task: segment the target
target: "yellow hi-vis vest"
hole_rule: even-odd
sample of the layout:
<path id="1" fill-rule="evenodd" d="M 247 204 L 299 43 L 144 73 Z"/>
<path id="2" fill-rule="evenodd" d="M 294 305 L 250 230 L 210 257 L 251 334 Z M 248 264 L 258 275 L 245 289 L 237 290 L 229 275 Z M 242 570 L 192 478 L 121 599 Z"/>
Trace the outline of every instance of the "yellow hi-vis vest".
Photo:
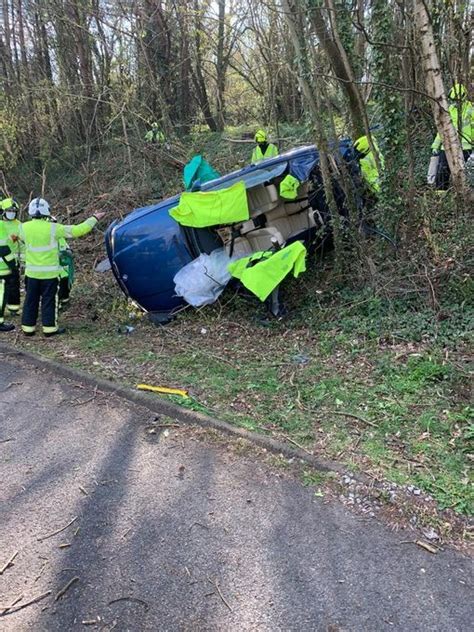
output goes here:
<path id="1" fill-rule="evenodd" d="M 258 144 L 255 148 L 252 153 L 251 162 L 254 163 L 264 159 L 273 158 L 278 156 L 278 150 L 275 144 L 269 143 L 264 154 Z"/>
<path id="2" fill-rule="evenodd" d="M 463 151 L 469 151 L 473 149 L 474 143 L 474 105 L 468 101 L 462 102 L 461 111 L 461 120 L 459 125 L 459 108 L 457 104 L 453 104 L 449 107 L 449 111 L 454 128 L 460 135 L 460 139 Z M 444 149 L 440 135 L 438 133 L 435 138 L 431 147 L 433 151 L 438 151 Z"/>
<path id="3" fill-rule="evenodd" d="M 77 225 L 65 225 L 51 222 L 46 219 L 33 219 L 21 225 L 19 235 L 25 246 L 25 275 L 30 278 L 43 279 L 59 278 L 61 271 L 59 259 L 59 249 L 58 240 L 62 238 L 77 238 L 87 234 L 96 226 L 97 220 L 94 216 Z"/>

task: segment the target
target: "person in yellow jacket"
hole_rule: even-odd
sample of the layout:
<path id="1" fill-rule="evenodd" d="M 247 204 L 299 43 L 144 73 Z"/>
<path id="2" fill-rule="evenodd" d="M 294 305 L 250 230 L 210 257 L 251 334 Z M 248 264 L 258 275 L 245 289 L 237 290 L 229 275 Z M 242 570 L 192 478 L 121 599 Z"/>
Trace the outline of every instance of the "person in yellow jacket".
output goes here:
<path id="1" fill-rule="evenodd" d="M 278 156 L 278 151 L 277 146 L 267 141 L 267 133 L 261 129 L 256 132 L 255 137 L 255 141 L 257 144 L 252 153 L 251 162 L 254 163 L 258 162 L 264 159 L 273 158 Z"/>
<path id="2" fill-rule="evenodd" d="M 380 174 L 372 151 L 370 148 L 368 139 L 366 135 L 365 135 L 355 140 L 354 147 L 357 153 L 362 177 L 368 189 L 373 196 L 377 196 L 380 191 Z M 374 137 L 372 135 L 372 142 L 378 154 L 381 168 L 383 169 L 384 165 L 384 160 L 377 143 Z"/>
<path id="3" fill-rule="evenodd" d="M 7 286 L 6 307 L 10 314 L 15 315 L 19 313 L 20 307 L 20 268 L 21 264 L 24 260 L 24 249 L 17 239 L 21 223 L 17 217 L 19 209 L 19 205 L 13 198 L 9 197 L 0 202 L 1 219 L 7 234 L 7 238 L 10 249 L 15 255 L 16 261 L 16 265 L 9 278 Z"/>
<path id="4" fill-rule="evenodd" d="M 0 222 L 0 332 L 6 332 L 14 330 L 15 326 L 9 323 L 5 323 L 4 318 L 4 314 L 7 301 L 8 284 L 16 267 L 16 258 L 15 253 L 12 252 L 8 244 L 9 240 L 4 224 L 4 222 Z"/>
<path id="5" fill-rule="evenodd" d="M 159 144 L 163 144 L 165 142 L 165 138 L 164 134 L 161 130 L 157 122 L 153 122 L 150 127 L 150 128 L 145 135 L 145 141 L 149 143 Z"/>
<path id="6" fill-rule="evenodd" d="M 448 96 L 449 104 L 449 112 L 454 127 L 459 134 L 465 162 L 467 161 L 473 149 L 474 141 L 474 104 L 468 100 L 467 90 L 465 86 L 456 82 L 450 91 Z M 436 189 L 445 190 L 449 188 L 450 171 L 440 134 L 437 133 L 431 147 L 433 156 L 439 156 L 439 160 L 436 181 Z"/>
<path id="7" fill-rule="evenodd" d="M 64 329 L 58 327 L 57 319 L 58 315 L 58 291 L 61 268 L 59 257 L 58 240 L 62 238 L 77 238 L 85 235 L 90 232 L 105 214 L 99 211 L 79 225 L 67 225 L 51 222 L 51 214 L 48 202 L 41 198 L 35 198 L 29 205 L 28 213 L 32 220 L 22 224 L 18 235 L 25 247 L 25 271 L 26 293 L 22 316 L 22 329 L 25 335 L 31 336 L 35 334 L 39 308 L 41 302 L 41 309 L 43 333 L 48 337 L 64 333 Z"/>

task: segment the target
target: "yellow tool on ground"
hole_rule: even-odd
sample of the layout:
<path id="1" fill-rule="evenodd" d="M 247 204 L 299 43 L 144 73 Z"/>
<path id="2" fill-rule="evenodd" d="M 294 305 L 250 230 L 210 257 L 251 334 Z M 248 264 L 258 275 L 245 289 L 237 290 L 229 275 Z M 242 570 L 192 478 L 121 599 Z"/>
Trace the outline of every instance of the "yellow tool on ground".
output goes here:
<path id="1" fill-rule="evenodd" d="M 145 384 L 138 384 L 136 387 L 137 389 L 165 394 L 173 395 L 177 395 L 185 398 L 189 398 L 188 392 L 183 389 L 173 388 L 162 386 L 156 386 Z"/>

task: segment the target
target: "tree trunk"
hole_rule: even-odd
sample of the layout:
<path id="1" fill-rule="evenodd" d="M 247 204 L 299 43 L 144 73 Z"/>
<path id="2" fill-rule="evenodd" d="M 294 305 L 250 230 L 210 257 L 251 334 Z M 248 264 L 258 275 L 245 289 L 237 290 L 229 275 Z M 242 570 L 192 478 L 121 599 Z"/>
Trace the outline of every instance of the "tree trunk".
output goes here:
<path id="1" fill-rule="evenodd" d="M 426 90 L 432 102 L 432 108 L 436 126 L 442 140 L 455 189 L 460 193 L 465 189 L 466 184 L 463 153 L 459 137 L 453 125 L 448 108 L 448 104 L 442 77 L 439 59 L 434 40 L 432 24 L 426 7 L 425 0 L 414 0 L 415 18 L 416 26 L 420 36 L 422 52 L 422 62 L 425 72 Z"/>
<path id="2" fill-rule="evenodd" d="M 300 16 L 297 6 L 293 9 L 288 0 L 280 0 L 288 26 L 290 35 L 295 51 L 299 67 L 298 80 L 308 106 L 312 122 L 316 132 L 319 151 L 320 167 L 326 201 L 330 212 L 334 239 L 336 268 L 341 271 L 344 264 L 341 220 L 334 194 L 331 176 L 329 159 L 327 151 L 327 143 L 321 118 L 321 104 L 319 92 L 312 89 L 309 79 L 310 74 L 308 57 L 305 47 L 305 35 L 301 26 Z"/>
<path id="3" fill-rule="evenodd" d="M 225 30 L 225 14 L 226 4 L 225 0 L 218 0 L 218 33 L 216 57 L 216 72 L 217 94 L 216 123 L 217 123 L 218 131 L 223 131 L 225 124 L 225 96 L 226 64 L 224 58 Z"/>
<path id="4" fill-rule="evenodd" d="M 350 75 L 342 57 L 338 46 L 328 31 L 321 9 L 313 0 L 308 0 L 309 16 L 311 23 L 321 45 L 326 54 L 337 79 L 340 81 L 342 88 L 347 97 L 352 125 L 352 132 L 355 137 L 359 137 L 365 133 L 364 122 L 364 112 L 361 108 L 358 87 Z"/>

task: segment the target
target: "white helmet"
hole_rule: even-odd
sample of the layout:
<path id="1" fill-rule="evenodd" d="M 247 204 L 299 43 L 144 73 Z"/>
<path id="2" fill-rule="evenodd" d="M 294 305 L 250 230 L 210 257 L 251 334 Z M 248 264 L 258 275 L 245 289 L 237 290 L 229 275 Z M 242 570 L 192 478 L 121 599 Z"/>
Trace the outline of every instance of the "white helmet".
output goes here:
<path id="1" fill-rule="evenodd" d="M 30 203 L 28 209 L 28 214 L 32 217 L 50 217 L 50 207 L 47 201 L 41 198 L 34 198 Z"/>

